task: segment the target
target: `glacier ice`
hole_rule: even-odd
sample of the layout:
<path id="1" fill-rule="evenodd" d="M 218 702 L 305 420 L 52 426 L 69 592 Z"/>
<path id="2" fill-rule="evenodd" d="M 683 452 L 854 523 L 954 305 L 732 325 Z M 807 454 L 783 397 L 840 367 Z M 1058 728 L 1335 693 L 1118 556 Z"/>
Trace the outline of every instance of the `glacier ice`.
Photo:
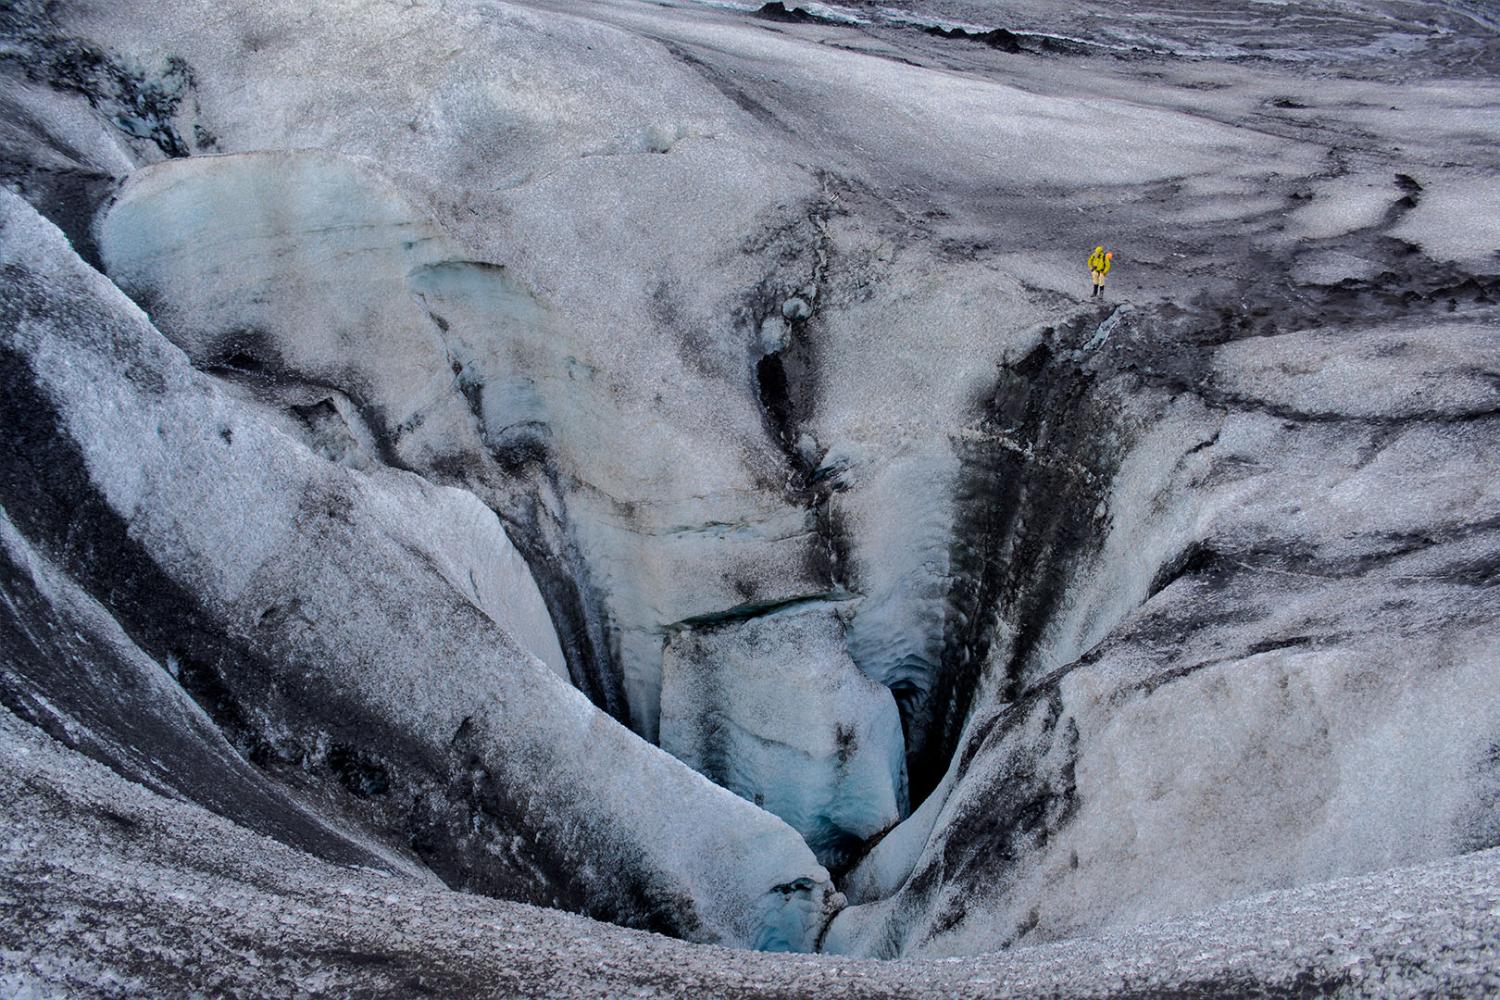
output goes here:
<path id="1" fill-rule="evenodd" d="M 796 992 L 1494 992 L 1493 901 L 1484 891 L 1495 824 L 1496 379 L 1493 137 L 1473 123 L 1496 102 L 1494 20 L 1471 5 L 1301 5 L 1294 33 L 1262 3 L 1189 10 L 895 0 L 855 24 L 751 17 L 750 4 L 456 0 L 443 4 L 107 5 L 23 0 L 0 14 L 0 179 L 57 224 L 73 247 L 10 200 L 4 216 L 7 457 L 1 469 L 0 739 L 5 740 L 6 898 L 21 900 L 0 988 L 78 992 L 140 968 L 164 982 L 214 954 L 209 992 L 271 993 L 244 954 L 382 992 L 526 993 L 562 967 L 561 994 Z M 485 897 L 528 901 L 708 942 L 849 955 L 791 961 L 687 947 Z M 1102 239 L 1119 250 L 1106 308 L 1087 302 L 1079 258 Z M 1003 955 L 878 968 L 857 958 L 969 955 Z M 95 920 L 134 952 L 68 929 Z M 210 935 L 232 911 L 235 953 Z"/>
<path id="2" fill-rule="evenodd" d="M 904 815 L 906 800 L 904 745 L 899 715 L 889 690 L 864 676 L 848 656 L 839 608 L 813 602 L 742 620 L 703 623 L 682 628 L 668 639 L 663 660 L 661 747 L 718 783 L 786 821 L 803 836 L 823 864 L 836 868 L 865 841 L 893 826 Z"/>
<path id="3" fill-rule="evenodd" d="M 43 535 L 69 568 L 114 602 L 183 600 L 137 639 L 216 714 L 215 721 L 266 767 L 299 766 L 359 788 L 367 821 L 388 844 L 412 844 L 428 865 L 454 882 L 667 929 L 690 938 L 750 945 L 767 938 L 807 951 L 822 926 L 829 879 L 800 838 L 779 820 L 715 786 L 603 715 L 511 637 L 505 594 L 477 592 L 518 569 L 466 548 L 489 541 L 504 558 L 504 536 L 471 497 L 398 470 L 352 471 L 301 448 L 251 406 L 195 371 L 119 291 L 73 256 L 60 232 L 7 192 L 0 250 L 17 296 L 7 296 L 6 348 L 8 381 L 14 405 L 27 398 L 52 409 L 50 480 L 12 484 L 4 503 L 26 532 Z M 91 511 L 102 540 L 79 549 L 56 505 L 67 494 Z M 516 607 L 523 636 L 536 625 L 525 588 Z M 109 530 L 128 531 L 129 545 L 110 539 Z"/>
<path id="4" fill-rule="evenodd" d="M 567 522 L 566 538 L 530 538 L 528 558 L 548 557 L 567 578 L 550 608 L 571 597 L 578 617 L 589 618 L 588 648 L 572 652 L 574 680 L 645 735 L 656 739 L 663 631 L 669 624 L 752 601 L 783 600 L 828 590 L 814 559 L 822 543 L 809 528 L 810 512 L 751 489 L 752 472 L 723 450 L 709 450 L 720 469 L 700 463 L 690 473 L 668 463 L 689 427 L 644 418 L 616 379 L 601 377 L 603 362 L 566 343 L 558 310 L 522 286 L 505 268 L 468 258 L 367 162 L 320 153 L 267 153 L 169 162 L 138 171 L 98 226 L 107 270 L 120 286 L 151 306 L 153 319 L 200 364 L 226 374 L 275 403 L 335 405 L 353 439 L 369 439 L 378 456 L 474 491 L 524 534 L 541 535 L 537 522 Z M 598 677 L 609 651 L 619 657 L 617 677 Z"/>

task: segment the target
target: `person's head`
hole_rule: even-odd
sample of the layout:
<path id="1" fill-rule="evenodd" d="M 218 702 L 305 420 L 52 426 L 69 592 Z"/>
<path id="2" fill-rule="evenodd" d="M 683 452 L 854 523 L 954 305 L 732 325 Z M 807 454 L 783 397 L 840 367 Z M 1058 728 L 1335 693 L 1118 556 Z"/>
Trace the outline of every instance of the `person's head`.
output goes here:
<path id="1" fill-rule="evenodd" d="M 1112 259 L 1113 255 L 1113 252 L 1108 252 L 1106 253 L 1105 254 L 1105 258 L 1108 259 Z"/>
<path id="2" fill-rule="evenodd" d="M 1101 246 L 1096 246 L 1095 253 L 1100 253 L 1104 251 L 1104 249 L 1101 244 Z"/>

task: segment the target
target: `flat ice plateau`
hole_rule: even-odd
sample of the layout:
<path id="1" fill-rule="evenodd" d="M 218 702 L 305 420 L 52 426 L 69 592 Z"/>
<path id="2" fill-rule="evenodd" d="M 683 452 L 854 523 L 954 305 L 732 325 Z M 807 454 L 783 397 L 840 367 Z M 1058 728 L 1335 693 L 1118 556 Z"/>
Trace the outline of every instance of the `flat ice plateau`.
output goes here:
<path id="1" fill-rule="evenodd" d="M 1493 995 L 1500 992 L 1500 68 L 1500 16 L 1469 0 L 1178 3 L 978 0 L 758 4 L 681 0 L 173 3 L 17 0 L 0 13 L 0 996 L 848 997 Z M 1116 254 L 1103 299 L 1091 298 L 1084 259 L 1100 243 Z"/>

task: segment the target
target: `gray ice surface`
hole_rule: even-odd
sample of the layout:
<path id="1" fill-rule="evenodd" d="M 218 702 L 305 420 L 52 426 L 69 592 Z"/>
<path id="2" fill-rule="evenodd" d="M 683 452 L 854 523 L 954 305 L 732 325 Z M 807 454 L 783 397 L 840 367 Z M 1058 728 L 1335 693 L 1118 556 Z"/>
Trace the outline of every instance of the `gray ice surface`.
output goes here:
<path id="1" fill-rule="evenodd" d="M 288 995 L 429 992 L 508 996 L 1486 995 L 1497 990 L 1495 845 L 1500 844 L 1500 457 L 1497 16 L 1467 0 L 1177 3 L 844 0 L 776 19 L 747 3 L 461 0 L 432 3 L 94 4 L 67 0 L 0 11 L 0 178 L 9 190 L 3 219 L 0 684 L 4 836 L 0 992 L 18 995 Z M 1089 299 L 1084 259 L 1101 242 L 1116 253 L 1102 303 Z M 673 941 L 642 928 L 701 942 L 845 953 L 783 958 Z"/>

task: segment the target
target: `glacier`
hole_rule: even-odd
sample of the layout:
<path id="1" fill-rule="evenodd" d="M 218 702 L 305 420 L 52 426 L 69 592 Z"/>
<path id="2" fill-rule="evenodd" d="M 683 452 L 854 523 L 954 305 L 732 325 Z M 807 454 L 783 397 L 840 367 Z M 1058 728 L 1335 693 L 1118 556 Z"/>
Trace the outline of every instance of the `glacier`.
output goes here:
<path id="1" fill-rule="evenodd" d="M 289 443 L 288 434 L 193 370 L 112 284 L 78 262 L 57 230 L 8 192 L 2 244 L 4 266 L 26 299 L 9 299 L 7 389 L 11 406 L 32 402 L 29 425 L 48 435 L 52 461 L 25 483 L 12 479 L 5 509 L 52 552 L 20 556 L 60 562 L 113 604 L 180 605 L 129 638 L 142 653 L 158 658 L 241 752 L 265 770 L 326 771 L 363 803 L 361 821 L 461 885 L 648 923 L 690 937 L 749 945 L 771 935 L 805 951 L 815 933 L 828 876 L 796 833 L 630 735 L 512 638 L 507 615 L 495 622 L 465 580 L 451 580 L 453 550 L 483 553 L 505 543 L 496 521 L 478 522 L 462 540 L 443 537 L 474 518 L 472 497 L 398 470 L 355 472 Z M 604 785 L 588 781 L 586 760 L 598 752 L 638 758 Z M 72 504 L 89 511 L 96 542 L 69 528 Z M 670 815 L 645 804 L 660 798 L 679 803 Z M 351 576 L 366 578 L 351 603 Z M 434 538 L 421 525 L 445 524 Z"/>
<path id="2" fill-rule="evenodd" d="M 0 627 L 1 857 L 0 993 L 22 996 L 433 992 L 501 996 L 1485 995 L 1499 988 L 1494 873 L 1500 836 L 1499 566 L 1500 249 L 1484 219 L 1500 181 L 1486 116 L 1499 106 L 1500 22 L 1467 2 L 1225 3 L 1210 13 L 1155 3 L 900 0 L 874 5 L 522 0 L 148 5 L 21 1 L 0 12 Z M 1104 303 L 1088 300 L 1082 257 L 1102 240 L 1117 252 Z"/>

